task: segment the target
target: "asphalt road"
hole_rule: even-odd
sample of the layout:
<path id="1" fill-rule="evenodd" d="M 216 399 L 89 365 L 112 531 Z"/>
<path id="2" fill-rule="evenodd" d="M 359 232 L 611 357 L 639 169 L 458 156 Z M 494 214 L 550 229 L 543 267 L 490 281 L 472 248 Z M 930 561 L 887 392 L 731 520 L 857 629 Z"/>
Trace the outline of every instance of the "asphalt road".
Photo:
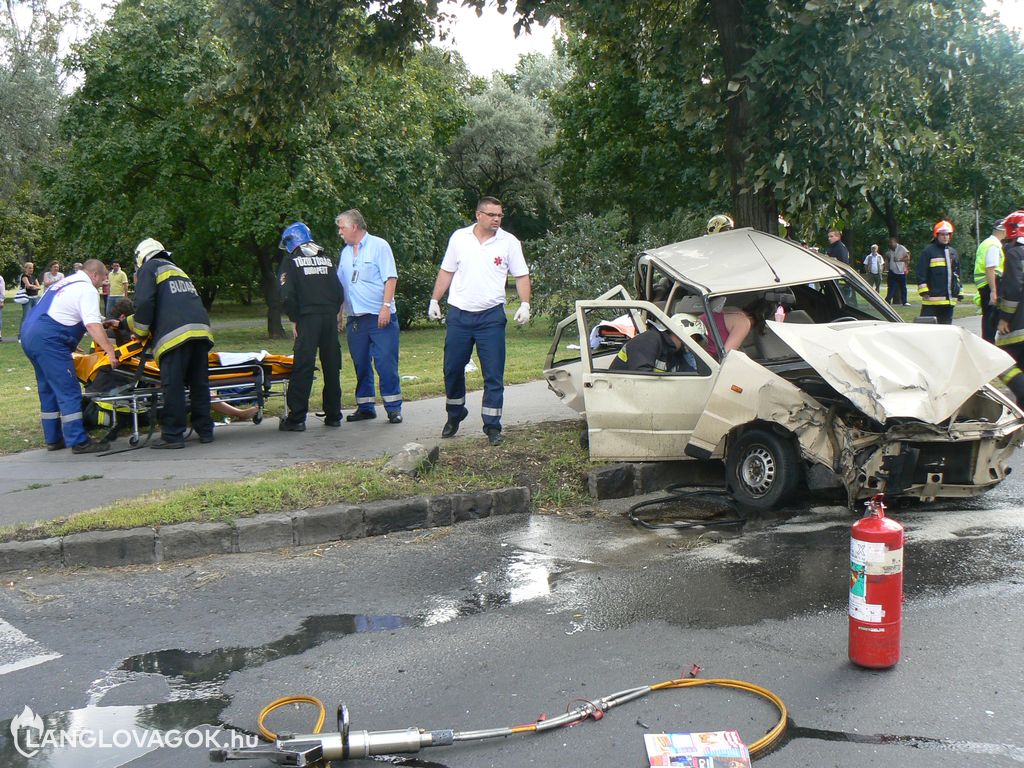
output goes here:
<path id="1" fill-rule="evenodd" d="M 986 497 L 960 505 L 918 505 L 894 513 L 908 528 L 903 659 L 890 671 L 862 671 L 847 662 L 848 513 L 838 508 L 805 508 L 748 524 L 741 535 L 724 538 L 638 530 L 611 512 L 585 519 L 516 516 L 312 549 L 212 558 L 159 567 L 37 575 L 4 582 L 0 598 L 0 701 L 3 720 L 30 710 L 42 716 L 48 733 L 77 724 L 116 744 L 118 728 L 144 736 L 221 722 L 251 731 L 261 706 L 284 694 L 309 693 L 328 704 L 348 703 L 355 729 L 425 728 L 467 730 L 525 723 L 564 711 L 568 703 L 684 675 L 696 662 L 703 677 L 737 678 L 766 686 L 787 702 L 792 722 L 785 741 L 758 766 L 1019 766 L 1024 764 L 1024 661 L 1020 629 L 1024 624 L 1024 520 L 1020 508 L 1022 461 L 1014 476 Z M 391 764 L 461 768 L 580 765 L 645 766 L 643 733 L 736 729 L 749 744 L 775 723 L 771 706 L 744 693 L 704 688 L 657 693 L 610 711 L 602 720 L 548 733 L 431 749 Z M 29 760 L 15 752 L 7 722 L 0 723 L 0 765 L 32 768 L 78 766 L 153 768 L 207 765 L 201 748 L 99 747 L 85 751 L 48 747 Z M 293 708 L 272 716 L 272 728 L 302 732 L 312 725 L 312 711 Z"/>

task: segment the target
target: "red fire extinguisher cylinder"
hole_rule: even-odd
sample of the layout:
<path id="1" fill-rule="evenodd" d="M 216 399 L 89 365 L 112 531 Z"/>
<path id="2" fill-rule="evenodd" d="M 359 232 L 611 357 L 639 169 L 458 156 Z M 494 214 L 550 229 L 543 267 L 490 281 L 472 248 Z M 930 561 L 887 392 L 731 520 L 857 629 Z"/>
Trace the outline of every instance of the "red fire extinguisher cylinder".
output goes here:
<path id="1" fill-rule="evenodd" d="M 879 669 L 892 667 L 899 661 L 900 655 L 903 591 L 903 557 L 904 529 L 899 523 L 885 516 L 884 497 L 877 495 L 866 503 L 866 515 L 854 524 L 851 531 L 849 612 L 849 659 L 861 667 Z"/>

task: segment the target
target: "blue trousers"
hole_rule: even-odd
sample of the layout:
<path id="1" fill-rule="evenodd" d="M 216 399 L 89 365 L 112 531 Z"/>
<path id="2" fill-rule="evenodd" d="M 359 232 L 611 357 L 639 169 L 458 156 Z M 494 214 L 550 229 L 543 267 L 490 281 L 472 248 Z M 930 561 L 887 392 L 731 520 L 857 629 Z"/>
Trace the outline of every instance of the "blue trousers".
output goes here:
<path id="1" fill-rule="evenodd" d="M 74 368 L 72 354 L 82 337 L 83 326 L 66 327 L 54 321 L 46 314 L 35 319 L 22 337 L 22 347 L 34 368 L 41 411 L 41 422 L 46 444 L 56 444 L 62 441 L 70 447 L 87 442 L 89 438 L 82 421 L 82 393 Z"/>
<path id="2" fill-rule="evenodd" d="M 450 306 L 447 318 L 443 366 L 446 394 L 446 409 L 450 420 L 461 422 L 469 414 L 465 404 L 466 387 L 465 376 L 465 367 L 470 361 L 474 344 L 481 365 L 484 382 L 484 388 L 481 414 L 485 431 L 496 428 L 500 431 L 503 402 L 505 355 L 505 330 L 507 322 L 504 304 L 479 312 L 468 312 Z"/>
<path id="3" fill-rule="evenodd" d="M 399 358 L 399 329 L 397 316 L 393 313 L 389 324 L 383 328 L 378 328 L 378 315 L 366 314 L 348 316 L 346 326 L 346 337 L 350 355 L 354 364 L 357 380 L 355 393 L 357 410 L 375 413 L 375 394 L 374 369 L 379 379 L 379 388 L 384 407 L 388 414 L 401 411 L 402 401 L 398 368 Z"/>

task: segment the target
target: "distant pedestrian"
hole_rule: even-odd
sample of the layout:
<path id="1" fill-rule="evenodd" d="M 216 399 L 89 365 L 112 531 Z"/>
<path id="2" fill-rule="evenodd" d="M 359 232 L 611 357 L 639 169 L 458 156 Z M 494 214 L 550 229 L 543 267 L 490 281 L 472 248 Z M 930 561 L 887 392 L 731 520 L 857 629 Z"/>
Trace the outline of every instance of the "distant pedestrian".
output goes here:
<path id="1" fill-rule="evenodd" d="M 27 301 L 22 304 L 22 315 L 19 326 L 19 339 L 21 334 L 21 330 L 30 312 L 40 300 L 40 295 L 42 290 L 42 286 L 35 274 L 34 262 L 25 262 L 23 266 L 23 271 L 19 278 L 18 289 L 24 289 L 26 295 Z"/>
<path id="2" fill-rule="evenodd" d="M 109 448 L 107 441 L 95 441 L 90 438 L 83 423 L 81 387 L 75 373 L 72 355 L 86 332 L 107 355 L 112 368 L 119 365 L 113 346 L 106 335 L 95 292 L 106 276 L 106 268 L 99 260 L 91 259 L 84 263 L 82 270 L 53 285 L 43 296 L 37 307 L 23 323 L 21 338 L 23 351 L 32 363 L 35 373 L 41 412 L 41 422 L 47 449 L 53 451 L 69 446 L 75 454 L 103 452 Z"/>
<path id="3" fill-rule="evenodd" d="M 935 317 L 938 324 L 952 324 L 955 305 L 962 297 L 962 286 L 959 272 L 960 268 L 959 254 L 949 245 L 954 229 L 949 221 L 941 220 L 933 226 L 934 239 L 922 252 L 918 266 L 919 294 L 922 302 L 921 317 Z"/>
<path id="4" fill-rule="evenodd" d="M 343 311 L 348 349 L 357 375 L 356 396 L 357 410 L 346 418 L 350 422 L 376 418 L 374 369 L 379 377 L 381 398 L 390 423 L 402 423 L 402 399 L 398 367 L 399 359 L 399 327 L 394 297 L 397 284 L 397 271 L 392 249 L 386 240 L 368 233 L 364 217 L 358 210 L 352 209 L 338 215 L 335 222 L 346 245 L 339 254 L 338 275 L 344 290 L 344 306 Z"/>
<path id="5" fill-rule="evenodd" d="M 47 290 L 54 284 L 64 279 L 65 275 L 60 270 L 59 263 L 55 261 L 49 265 L 49 270 L 43 274 L 43 291 Z"/>
<path id="6" fill-rule="evenodd" d="M 830 229 L 827 234 L 829 245 L 826 250 L 827 255 L 845 264 L 850 264 L 849 252 L 846 246 L 842 241 L 842 233 L 837 229 Z"/>
<path id="7" fill-rule="evenodd" d="M 304 432 L 318 351 L 324 382 L 322 400 L 326 427 L 340 427 L 342 413 L 340 376 L 341 360 L 338 320 L 344 298 L 335 263 L 313 239 L 309 229 L 303 222 L 295 222 L 284 230 L 278 247 L 286 252 L 280 268 L 280 282 L 282 301 L 293 326 L 294 364 L 286 399 L 288 414 L 280 419 L 279 426 L 280 431 Z"/>
<path id="8" fill-rule="evenodd" d="M 106 299 L 105 315 L 110 315 L 113 307 L 119 300 L 125 298 L 128 292 L 128 279 L 127 275 L 121 268 L 119 262 L 115 261 L 111 263 L 110 270 L 108 274 L 108 293 Z"/>
<path id="9" fill-rule="evenodd" d="M 881 281 L 881 277 L 884 267 L 884 260 L 879 251 L 879 246 L 872 243 L 870 252 L 865 256 L 864 261 L 865 272 L 869 283 L 876 292 L 880 291 Z"/>
<path id="10" fill-rule="evenodd" d="M 1002 241 L 1005 236 L 1004 221 L 1000 219 L 994 223 L 992 235 L 981 242 L 977 249 L 974 270 L 975 285 L 978 291 L 976 300 L 982 315 L 981 329 L 983 338 L 990 343 L 994 343 L 999 317 L 999 282 L 1002 276 L 1004 258 Z"/>
<path id="11" fill-rule="evenodd" d="M 907 282 L 907 274 L 909 270 L 910 254 L 907 248 L 898 242 L 897 237 L 889 237 L 889 248 L 886 252 L 887 288 L 886 302 L 895 305 L 910 306 L 908 301 Z"/>
<path id="12" fill-rule="evenodd" d="M 482 409 L 483 428 L 491 446 L 502 443 L 502 418 L 507 318 L 505 312 L 506 285 L 508 273 L 513 274 L 521 304 L 513 319 L 521 325 L 529 321 L 531 290 L 529 272 L 519 240 L 500 227 L 503 216 L 503 205 L 497 198 L 486 196 L 478 201 L 475 224 L 455 231 L 451 236 L 435 282 L 427 314 L 436 321 L 442 318 L 439 301 L 450 289 L 443 367 L 445 381 L 447 420 L 440 435 L 445 439 L 454 436 L 467 415 L 465 371 L 475 345 L 484 378 Z"/>

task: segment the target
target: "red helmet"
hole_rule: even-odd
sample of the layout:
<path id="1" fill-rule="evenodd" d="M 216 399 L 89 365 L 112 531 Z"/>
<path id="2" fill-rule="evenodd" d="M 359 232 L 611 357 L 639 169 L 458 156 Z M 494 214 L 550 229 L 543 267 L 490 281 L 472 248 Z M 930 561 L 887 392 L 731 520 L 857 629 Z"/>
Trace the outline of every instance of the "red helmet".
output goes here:
<path id="1" fill-rule="evenodd" d="M 1024 236 L 1024 210 L 1017 210 L 1007 216 L 1004 220 L 1003 225 L 1006 235 L 1006 239 L 1014 240 L 1020 237 Z"/>
<path id="2" fill-rule="evenodd" d="M 946 232 L 950 234 L 954 233 L 954 228 L 951 222 L 945 220 L 941 220 L 934 225 L 933 230 L 933 235 L 936 236 L 941 232 Z"/>

